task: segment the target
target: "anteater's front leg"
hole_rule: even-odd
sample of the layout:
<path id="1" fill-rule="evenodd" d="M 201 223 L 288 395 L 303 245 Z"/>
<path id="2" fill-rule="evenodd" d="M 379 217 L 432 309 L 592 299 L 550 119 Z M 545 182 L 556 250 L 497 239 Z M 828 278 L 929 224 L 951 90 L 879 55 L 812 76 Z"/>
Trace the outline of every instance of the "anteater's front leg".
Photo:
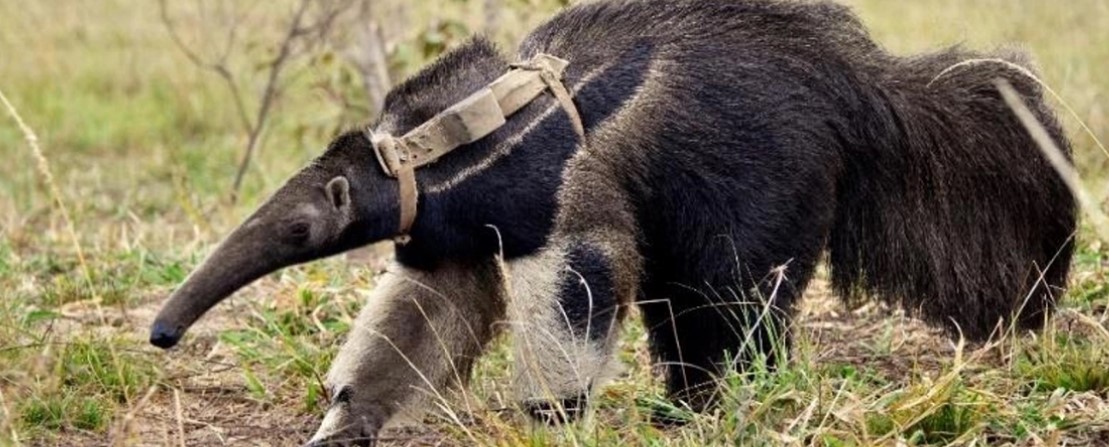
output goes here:
<path id="1" fill-rule="evenodd" d="M 440 398 L 447 390 L 464 385 L 469 376 L 473 363 L 493 334 L 493 323 L 503 317 L 504 307 L 499 272 L 493 262 L 477 265 L 446 265 L 429 272 L 419 271 L 395 265 L 383 277 L 356 322 L 327 375 L 327 384 L 332 396 L 330 407 L 310 445 L 368 445 L 383 425 L 401 411 L 420 405 L 423 400 Z"/>
<path id="2" fill-rule="evenodd" d="M 616 185 L 603 185 L 614 177 L 594 170 L 574 170 L 567 181 L 556 229 L 543 249 L 534 255 L 510 261 L 507 271 L 510 294 L 508 316 L 512 326 L 512 337 L 515 362 L 515 384 L 525 409 L 538 419 L 554 423 L 578 416 L 584 409 L 591 394 L 618 369 L 612 354 L 616 347 L 620 323 L 636 295 L 641 260 L 635 244 L 635 226 L 624 197 Z"/>

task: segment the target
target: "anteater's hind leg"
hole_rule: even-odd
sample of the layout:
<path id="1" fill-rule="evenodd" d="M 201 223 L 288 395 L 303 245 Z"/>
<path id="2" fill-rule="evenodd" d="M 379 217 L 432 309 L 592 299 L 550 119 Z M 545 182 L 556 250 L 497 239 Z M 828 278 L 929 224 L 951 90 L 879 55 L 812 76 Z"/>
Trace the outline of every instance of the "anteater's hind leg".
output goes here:
<path id="1" fill-rule="evenodd" d="M 468 378 L 474 361 L 493 334 L 494 322 L 503 318 L 504 302 L 501 291 L 502 280 L 496 265 L 491 261 L 483 264 L 465 266 L 448 264 L 428 272 L 408 269 L 396 264 L 383 276 L 334 361 L 326 379 L 332 400 L 326 415 L 310 445 L 367 445 L 385 423 L 399 412 L 462 385 Z"/>
<path id="2" fill-rule="evenodd" d="M 755 270 L 736 267 L 735 254 L 718 253 L 721 263 L 683 278 L 665 274 L 681 271 L 680 267 L 667 270 L 657 263 L 651 271 L 661 273 L 651 277 L 640 305 L 656 362 L 665 371 L 668 391 L 673 399 L 699 412 L 718 400 L 717 379 L 729 369 L 746 370 L 756 361 L 764 361 L 771 368 L 788 357 L 790 345 L 790 324 L 792 304 L 810 277 L 819 248 L 814 251 L 775 266 L 762 260 L 757 263 L 739 261 L 741 265 L 762 265 L 761 269 Z"/>

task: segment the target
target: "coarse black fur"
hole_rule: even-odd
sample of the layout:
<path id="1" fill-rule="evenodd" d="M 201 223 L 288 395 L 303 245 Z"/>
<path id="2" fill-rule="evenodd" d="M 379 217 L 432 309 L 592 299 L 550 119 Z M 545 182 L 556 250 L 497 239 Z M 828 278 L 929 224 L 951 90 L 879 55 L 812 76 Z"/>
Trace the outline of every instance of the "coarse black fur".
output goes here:
<path id="1" fill-rule="evenodd" d="M 502 251 L 509 259 L 533 253 L 546 243 L 558 208 L 556 198 L 564 165 L 579 144 L 567 115 L 563 113 L 553 114 L 534 124 L 540 112 L 553 103 L 552 98 L 540 98 L 519 111 L 508 124 L 491 135 L 454 152 L 416 173 L 421 184 L 435 184 L 447 181 L 461 169 L 478 163 L 507 138 L 520 135 L 529 124 L 535 126 L 512 151 L 483 173 L 479 181 L 464 182 L 441 193 L 424 193 L 418 206 L 418 218 L 412 231 L 412 243 L 397 248 L 398 259 L 409 265 L 430 268 L 445 259 L 481 259 Z M 404 83 L 387 96 L 384 107 L 388 116 L 410 117 L 395 125 L 397 135 L 406 132 L 499 76 L 509 67 L 488 41 L 478 38 L 448 55 Z M 619 59 L 621 63 L 606 69 L 597 77 L 604 81 L 587 83 L 574 97 L 587 132 L 611 115 L 626 99 L 630 98 L 646 73 L 648 60 L 638 47 L 632 47 Z M 598 65 L 573 64 L 565 75 L 570 82 Z"/>
<path id="2" fill-rule="evenodd" d="M 499 252 L 510 263 L 559 243 L 555 229 L 585 235 L 592 228 L 608 228 L 626 204 L 634 221 L 634 257 L 571 246 L 568 263 L 606 292 L 633 271 L 638 297 L 612 296 L 617 306 L 637 298 L 647 324 L 653 353 L 667 370 L 670 393 L 703 405 L 702 391 L 732 355 L 740 368 L 760 354 L 775 362 L 774 347 L 787 338 L 792 308 L 826 252 L 835 290 L 847 300 L 875 297 L 972 340 L 982 340 L 1004 327 L 1035 328 L 1043 321 L 1066 284 L 1076 220 L 1074 199 L 995 88 L 995 79 L 1008 80 L 1068 155 L 1070 146 L 1036 82 L 1024 73 L 1030 63 L 1018 52 L 977 53 L 956 48 L 910 57 L 893 56 L 876 45 L 850 10 L 834 3 L 767 0 L 604 0 L 570 7 L 528 35 L 514 59 L 524 60 L 542 51 L 571 61 L 563 80 L 571 89 L 587 132 L 581 140 L 549 94 L 537 98 L 490 136 L 456 150 L 416 173 L 422 191 L 411 243 L 397 248 L 398 261 L 409 268 L 432 272 L 444 263 L 477 263 Z M 265 263 L 270 270 L 390 237 L 397 224 L 396 182 L 379 171 L 369 142 L 358 131 L 343 136 L 259 211 L 258 216 L 285 216 L 306 189 L 338 175 L 350 178 L 353 218 L 314 246 Z M 390 92 L 377 130 L 400 135 L 490 82 L 509 68 L 504 57 L 480 37 L 461 46 Z M 196 309 L 176 318 L 184 302 L 203 295 L 203 309 L 245 283 L 223 284 L 213 272 L 235 268 L 217 254 L 192 277 L 158 323 L 170 328 L 188 327 Z M 563 284 L 562 308 L 583 310 L 590 296 Z M 592 178 L 598 185 L 569 184 L 566 179 Z M 642 260 L 631 269 L 615 258 Z M 165 333 L 168 346 L 176 342 L 179 331 Z"/>
<path id="3" fill-rule="evenodd" d="M 570 248 L 566 256 L 567 268 L 561 272 L 558 287 L 559 307 L 565 315 L 568 324 L 578 338 L 594 340 L 600 340 L 608 336 L 617 312 L 618 306 L 612 275 L 612 271 L 604 254 L 592 247 L 584 245 L 577 245 Z"/>
<path id="4" fill-rule="evenodd" d="M 617 129 L 625 138 L 604 150 L 635 206 L 645 267 L 641 290 L 655 354 L 669 367 L 672 391 L 708 382 L 727 352 L 743 357 L 745 349 L 766 353 L 788 325 L 788 314 L 827 246 L 835 289 L 850 300 L 865 294 L 904 306 L 911 313 L 974 340 L 984 339 L 1019 310 L 1021 329 L 1038 326 L 1066 281 L 1076 209 L 1068 191 L 999 95 L 993 80 L 1007 78 L 1030 104 L 1060 146 L 1070 149 L 1036 82 L 1010 66 L 994 62 L 948 68 L 970 59 L 997 58 L 1027 68 L 1025 57 L 1017 53 L 978 54 L 956 48 L 907 58 L 890 55 L 877 46 L 847 8 L 831 3 L 696 0 L 664 3 L 617 1 L 591 3 L 567 10 L 534 32 L 522 45 L 521 58 L 542 50 L 572 60 L 568 83 L 615 60 L 625 73 L 595 76 L 574 100 L 592 128 L 594 110 L 625 102 L 628 94 L 586 94 L 639 87 L 650 65 L 658 81 L 629 129 Z M 515 155 L 561 153 L 573 137 L 564 121 L 545 132 L 533 132 Z M 537 191 L 515 187 L 527 200 L 511 199 L 512 207 L 548 207 L 554 188 Z M 517 182 L 519 167 L 488 174 L 476 183 Z M 457 51 L 476 65 L 488 51 L 480 40 Z M 467 207 L 488 208 L 491 196 L 459 190 L 449 192 L 480 201 Z M 529 172 L 527 184 L 558 176 L 557 170 Z M 450 85 L 428 84 L 407 89 L 437 91 Z M 771 313 L 761 312 L 765 299 L 773 297 Z M 786 266 L 781 278 L 770 273 L 777 266 Z M 543 231 L 531 231 L 522 238 L 544 237 Z M 503 229 L 523 224 L 516 218 Z M 527 255 L 527 248 L 508 255 Z"/>

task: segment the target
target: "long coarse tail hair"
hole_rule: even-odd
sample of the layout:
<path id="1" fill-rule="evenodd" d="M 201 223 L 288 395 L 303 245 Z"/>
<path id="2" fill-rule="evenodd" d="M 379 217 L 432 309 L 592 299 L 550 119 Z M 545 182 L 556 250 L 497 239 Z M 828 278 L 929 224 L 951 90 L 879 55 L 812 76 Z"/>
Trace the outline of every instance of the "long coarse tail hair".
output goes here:
<path id="1" fill-rule="evenodd" d="M 874 75 L 877 86 L 855 120 L 861 124 L 844 156 L 846 170 L 838 186 L 836 220 L 828 241 L 833 285 L 849 301 L 869 296 L 902 305 L 908 312 L 974 341 L 988 338 L 1000 328 L 1039 328 L 1065 290 L 1076 225 L 1076 206 L 1073 197 L 1029 133 L 1001 96 L 996 80 L 1008 80 L 1069 159 L 1071 148 L 1058 122 L 1045 101 L 1043 91 L 1023 53 L 1012 51 L 984 55 L 954 49 L 912 58 L 890 58 Z"/>

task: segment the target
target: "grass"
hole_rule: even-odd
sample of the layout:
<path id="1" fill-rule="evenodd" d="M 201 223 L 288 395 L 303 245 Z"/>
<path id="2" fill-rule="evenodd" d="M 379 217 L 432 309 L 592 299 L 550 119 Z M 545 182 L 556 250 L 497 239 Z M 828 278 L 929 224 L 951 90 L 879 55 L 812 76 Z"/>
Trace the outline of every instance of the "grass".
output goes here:
<path id="1" fill-rule="evenodd" d="M 1047 342 L 1034 344 L 1025 348 L 1017 362 L 1016 371 L 1019 376 L 1028 380 L 1031 388 L 1040 391 L 1052 391 L 1059 389 L 1070 391 L 1104 393 L 1109 392 L 1109 357 L 1109 347 L 1101 340 L 1064 334 L 1055 336 L 1053 340 Z"/>
<path id="2" fill-rule="evenodd" d="M 270 275 L 220 306 L 196 327 L 182 349 L 166 354 L 145 344 L 145 330 L 162 298 L 201 260 L 218 238 L 319 150 L 336 130 L 371 118 L 333 102 L 328 89 L 357 95 L 338 52 L 301 64 L 282 98 L 237 206 L 226 200 L 244 138 L 219 79 L 189 65 L 158 23 L 156 9 L 136 0 L 53 2 L 0 1 L 0 88 L 37 135 L 52 182 L 47 181 L 20 128 L 5 117 L 0 122 L 0 295 L 0 445 L 180 445 L 242 444 L 257 441 L 294 446 L 314 429 L 326 396 L 319 383 L 381 266 L 377 256 L 332 259 Z M 417 430 L 388 432 L 397 443 L 441 443 L 449 445 L 780 445 L 1042 445 L 1109 444 L 1109 247 L 1082 231 L 1069 293 L 1046 331 L 1033 335 L 1010 335 L 987 345 L 961 346 L 911 320 L 875 305 L 848 311 L 833 301 L 822 278 L 809 290 L 797 321 L 793 361 L 772 372 L 762 368 L 722 378 L 726 399 L 716 412 L 697 415 L 668 404 L 648 363 L 643 327 L 633 323 L 624 329 L 620 356 L 626 371 L 598 397 L 595 411 L 582 421 L 559 429 L 533 425 L 514 410 L 505 385 L 510 357 L 502 342 L 495 344 L 475 369 L 469 406 L 451 401 L 456 418 L 434 411 Z M 903 54 L 962 42 L 975 49 L 1022 41 L 1037 56 L 1043 76 L 1075 113 L 1063 117 L 1074 143 L 1077 165 L 1089 189 L 1103 201 L 1109 188 L 1109 159 L 1093 141 L 1109 141 L 1109 78 L 1103 76 L 1109 56 L 1109 4 L 1096 0 L 1073 0 L 1065 8 L 1047 0 L 926 0 L 907 2 L 850 0 L 880 42 Z M 388 23 L 391 75 L 404 76 L 481 24 L 479 0 L 411 4 L 390 0 L 380 3 L 399 12 Z M 493 36 L 507 47 L 561 2 L 533 0 L 502 2 L 502 25 Z M 278 30 L 282 3 L 247 20 L 256 39 L 232 65 L 247 75 L 241 88 L 250 93 L 259 81 L 250 68 L 265 56 L 264 40 Z M 659 411 L 689 422 L 681 427 L 657 427 L 650 418 Z M 209 23 L 192 20 L 193 33 L 203 50 Z"/>

